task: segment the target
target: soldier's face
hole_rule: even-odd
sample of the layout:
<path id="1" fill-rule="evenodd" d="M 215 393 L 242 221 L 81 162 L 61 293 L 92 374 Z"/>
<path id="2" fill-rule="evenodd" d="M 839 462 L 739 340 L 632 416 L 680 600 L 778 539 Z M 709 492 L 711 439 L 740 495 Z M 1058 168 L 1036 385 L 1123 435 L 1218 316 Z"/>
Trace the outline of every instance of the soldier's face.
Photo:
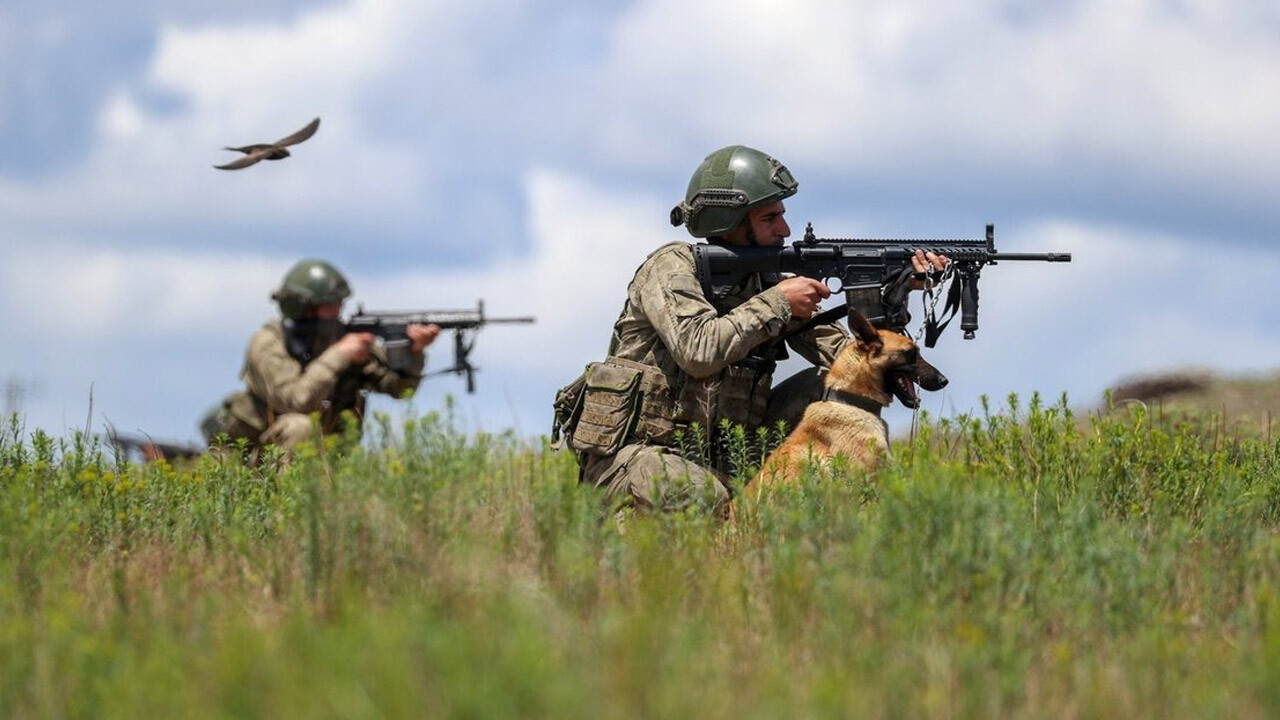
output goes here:
<path id="1" fill-rule="evenodd" d="M 790 234 L 790 229 L 785 219 L 785 206 L 780 200 L 749 210 L 745 221 L 725 236 L 727 241 L 736 245 L 751 246 L 753 237 L 756 245 L 765 246 L 780 246 Z"/>
<path id="2" fill-rule="evenodd" d="M 324 303 L 316 306 L 316 318 L 322 320 L 333 320 L 340 318 L 341 307 L 341 303 Z"/>

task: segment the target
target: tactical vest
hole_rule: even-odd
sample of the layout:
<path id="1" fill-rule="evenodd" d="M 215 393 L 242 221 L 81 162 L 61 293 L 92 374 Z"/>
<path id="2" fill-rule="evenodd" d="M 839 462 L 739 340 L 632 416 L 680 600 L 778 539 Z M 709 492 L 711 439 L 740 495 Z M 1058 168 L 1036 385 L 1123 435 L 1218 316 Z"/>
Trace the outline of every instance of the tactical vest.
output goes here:
<path id="1" fill-rule="evenodd" d="M 775 362 L 757 353 L 706 378 L 693 378 L 683 371 L 667 353 L 660 355 L 650 352 L 641 360 L 620 357 L 617 352 L 626 350 L 617 330 L 631 310 L 629 299 L 616 323 L 608 357 L 602 362 L 588 364 L 583 375 L 557 393 L 552 440 L 558 443 L 562 432 L 566 446 L 578 453 L 600 456 L 614 455 L 623 446 L 635 442 L 696 450 L 713 464 L 717 463 L 720 428 L 725 423 L 742 426 L 751 433 L 764 422 Z M 761 278 L 752 276 L 737 293 L 712 303 L 721 316 L 762 290 Z"/>
<path id="2" fill-rule="evenodd" d="M 219 434 L 227 434 L 232 440 L 243 437 L 254 442 L 277 418 L 277 414 L 264 399 L 256 396 L 246 389 L 232 393 L 225 398 L 220 407 L 208 413 L 202 421 L 202 431 L 209 441 Z M 353 366 L 339 376 L 332 392 L 319 408 L 321 432 L 328 434 L 342 430 L 342 412 L 350 409 L 357 419 L 363 418 L 366 400 L 361 368 Z M 281 323 L 273 329 L 282 336 L 288 354 L 299 362 L 304 370 L 319 353 L 313 352 L 306 342 L 288 332 Z"/>

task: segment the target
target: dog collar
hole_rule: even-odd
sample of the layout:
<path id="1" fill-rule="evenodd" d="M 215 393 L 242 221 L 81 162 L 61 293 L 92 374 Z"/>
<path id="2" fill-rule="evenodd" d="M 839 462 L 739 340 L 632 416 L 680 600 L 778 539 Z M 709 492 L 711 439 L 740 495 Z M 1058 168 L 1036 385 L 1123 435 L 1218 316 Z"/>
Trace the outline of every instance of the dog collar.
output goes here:
<path id="1" fill-rule="evenodd" d="M 825 388 L 821 397 L 822 401 L 830 401 L 853 406 L 871 413 L 879 418 L 882 405 L 868 397 L 835 389 Z"/>

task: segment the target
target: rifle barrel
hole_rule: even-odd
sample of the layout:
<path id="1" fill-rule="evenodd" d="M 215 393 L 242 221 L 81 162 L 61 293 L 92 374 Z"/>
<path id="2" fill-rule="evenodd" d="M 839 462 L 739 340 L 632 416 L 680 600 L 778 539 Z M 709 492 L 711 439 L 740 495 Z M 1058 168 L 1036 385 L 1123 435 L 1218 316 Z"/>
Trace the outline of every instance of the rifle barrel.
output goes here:
<path id="1" fill-rule="evenodd" d="M 991 254 L 991 260 L 996 261 L 1008 260 L 1015 261 L 1033 261 L 1056 262 L 1071 262 L 1072 257 L 1070 253 L 1050 252 L 1052 253 L 1016 253 L 996 252 Z"/>

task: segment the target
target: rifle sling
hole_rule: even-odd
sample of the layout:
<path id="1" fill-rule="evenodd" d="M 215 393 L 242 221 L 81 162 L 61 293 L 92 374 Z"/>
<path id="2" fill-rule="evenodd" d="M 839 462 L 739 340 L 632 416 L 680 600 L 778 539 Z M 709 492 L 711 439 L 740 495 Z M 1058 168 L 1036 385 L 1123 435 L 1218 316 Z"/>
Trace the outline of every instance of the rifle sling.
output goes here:
<path id="1" fill-rule="evenodd" d="M 808 330 L 820 324 L 824 324 L 835 321 L 846 314 L 848 307 L 847 302 L 823 311 L 812 316 L 806 321 L 795 329 L 782 335 L 778 338 L 777 342 L 781 342 L 791 336 Z"/>
<path id="2" fill-rule="evenodd" d="M 932 348 L 943 331 L 956 315 L 960 305 L 960 294 L 961 284 L 957 282 L 952 282 L 948 289 L 948 296 L 943 309 L 942 318 L 935 317 L 930 313 L 926 313 L 924 328 L 924 340 L 926 347 Z"/>
<path id="3" fill-rule="evenodd" d="M 767 368 L 767 373 L 772 373 L 777 364 L 777 360 L 786 357 L 785 342 L 787 338 L 810 329 L 817 325 L 831 322 L 842 316 L 848 308 L 847 302 L 812 316 L 807 321 L 795 329 L 785 333 L 767 344 L 757 358 L 751 355 L 733 364 L 751 368 L 760 371 Z"/>

